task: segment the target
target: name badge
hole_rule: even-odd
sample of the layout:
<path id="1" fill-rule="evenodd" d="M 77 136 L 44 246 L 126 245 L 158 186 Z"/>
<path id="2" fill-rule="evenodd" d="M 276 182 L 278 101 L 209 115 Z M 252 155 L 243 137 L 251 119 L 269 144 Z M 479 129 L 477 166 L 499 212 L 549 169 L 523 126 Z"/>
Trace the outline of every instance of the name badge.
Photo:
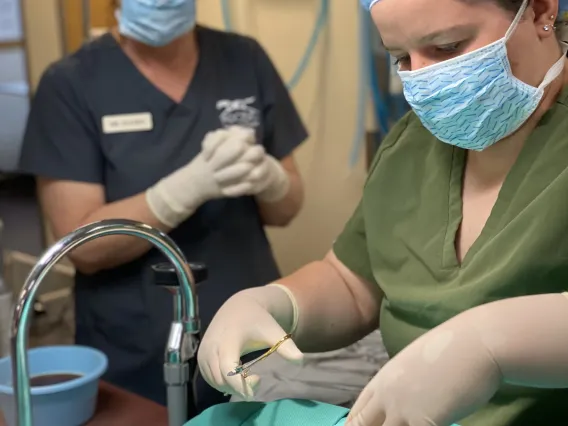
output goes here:
<path id="1" fill-rule="evenodd" d="M 102 119 L 102 125 L 103 133 L 108 134 L 120 133 L 139 132 L 149 131 L 153 129 L 153 118 L 151 113 L 147 112 L 148 113 L 136 113 L 104 116 Z"/>

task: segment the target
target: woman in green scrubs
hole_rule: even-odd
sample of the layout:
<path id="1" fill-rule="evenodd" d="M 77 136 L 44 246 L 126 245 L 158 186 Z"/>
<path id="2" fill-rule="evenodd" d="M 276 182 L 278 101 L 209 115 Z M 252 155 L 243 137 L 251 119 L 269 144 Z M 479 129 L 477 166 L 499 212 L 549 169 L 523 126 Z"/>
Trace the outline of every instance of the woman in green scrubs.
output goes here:
<path id="1" fill-rule="evenodd" d="M 456 421 L 463 426 L 547 426 L 568 424 L 568 299 L 561 294 L 568 289 L 568 71 L 563 49 L 555 35 L 558 0 L 375 0 L 366 1 L 386 47 L 399 64 L 405 95 L 413 111 L 400 121 L 383 143 L 369 175 L 361 202 L 328 255 L 276 283 L 236 294 L 219 310 L 206 333 L 199 354 L 200 368 L 206 380 L 220 391 L 252 397 L 259 376 L 226 376 L 243 354 L 274 344 L 288 332 L 294 336 L 280 347 L 279 354 L 292 362 L 301 362 L 303 352 L 332 350 L 351 344 L 380 326 L 391 360 L 368 385 L 353 408 L 348 426 L 449 426 Z"/>

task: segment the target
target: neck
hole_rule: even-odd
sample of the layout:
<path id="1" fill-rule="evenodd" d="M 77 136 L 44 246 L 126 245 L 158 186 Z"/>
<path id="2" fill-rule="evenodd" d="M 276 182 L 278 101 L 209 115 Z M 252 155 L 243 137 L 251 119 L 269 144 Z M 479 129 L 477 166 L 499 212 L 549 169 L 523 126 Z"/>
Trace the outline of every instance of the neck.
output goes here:
<path id="1" fill-rule="evenodd" d="M 167 45 L 158 47 L 150 46 L 120 35 L 116 32 L 115 36 L 126 53 L 131 56 L 145 63 L 154 64 L 158 64 L 162 66 L 166 66 L 171 69 L 181 68 L 185 68 L 195 62 L 198 56 L 198 46 L 195 31 L 192 31 L 174 40 Z"/>
<path id="2" fill-rule="evenodd" d="M 469 171 L 475 177 L 478 184 L 486 187 L 490 187 L 497 184 L 501 184 L 518 157 L 528 137 L 538 124 L 545 113 L 553 106 L 562 90 L 568 83 L 568 64 L 566 64 L 562 75 L 552 82 L 545 91 L 543 98 L 536 110 L 526 123 L 517 131 L 512 135 L 500 141 L 482 152 L 468 151 L 467 167 Z"/>

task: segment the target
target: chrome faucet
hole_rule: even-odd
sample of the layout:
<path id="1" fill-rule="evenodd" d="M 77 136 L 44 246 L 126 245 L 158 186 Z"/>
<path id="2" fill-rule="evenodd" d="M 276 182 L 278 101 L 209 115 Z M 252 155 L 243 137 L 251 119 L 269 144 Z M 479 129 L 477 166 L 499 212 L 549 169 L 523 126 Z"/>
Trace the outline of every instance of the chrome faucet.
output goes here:
<path id="1" fill-rule="evenodd" d="M 176 271 L 180 285 L 169 336 L 165 352 L 164 373 L 168 394 L 168 416 L 169 426 L 181 426 L 188 420 L 187 407 L 187 385 L 189 381 L 189 360 L 195 356 L 197 349 L 199 323 L 195 283 L 192 272 L 184 255 L 171 238 L 159 230 L 144 224 L 129 220 L 103 220 L 80 228 L 62 238 L 44 253 L 30 273 L 16 302 L 11 327 L 11 352 L 17 410 L 16 425 L 21 426 L 33 426 L 30 383 L 27 355 L 27 345 L 30 315 L 33 310 L 33 303 L 37 291 L 43 279 L 55 264 L 72 250 L 88 242 L 104 236 L 115 235 L 128 235 L 142 238 L 151 243 L 163 253 L 173 265 Z"/>

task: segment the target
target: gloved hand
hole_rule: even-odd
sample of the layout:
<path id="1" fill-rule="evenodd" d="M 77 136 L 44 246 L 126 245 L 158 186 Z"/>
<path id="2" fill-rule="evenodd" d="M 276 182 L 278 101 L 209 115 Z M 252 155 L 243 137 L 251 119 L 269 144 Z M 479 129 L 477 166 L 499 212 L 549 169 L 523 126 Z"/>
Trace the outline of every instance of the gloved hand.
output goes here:
<path id="1" fill-rule="evenodd" d="M 193 214 L 198 207 L 208 200 L 223 197 L 236 197 L 249 195 L 254 185 L 247 180 L 252 172 L 263 164 L 265 157 L 262 147 L 254 145 L 254 134 L 238 131 L 222 129 L 207 134 L 202 144 L 202 150 L 190 163 L 162 179 L 146 191 L 146 198 L 149 206 L 154 215 L 163 223 L 173 228 Z"/>
<path id="2" fill-rule="evenodd" d="M 288 173 L 284 169 L 278 160 L 266 153 L 262 145 L 254 145 L 241 159 L 241 161 L 249 161 L 256 165 L 248 174 L 243 181 L 250 185 L 248 191 L 248 195 L 255 195 L 258 201 L 270 203 L 279 201 L 287 195 L 290 185 L 290 181 Z M 250 128 L 235 126 L 228 129 L 231 134 L 240 139 L 254 142 L 254 130 Z"/>
<path id="3" fill-rule="evenodd" d="M 289 333 L 293 333 L 296 327 L 298 315 L 297 307 L 289 290 L 277 285 L 268 286 L 244 290 L 231 297 L 220 309 L 209 326 L 200 345 L 198 353 L 198 362 L 201 373 L 207 383 L 221 392 L 229 394 L 236 394 L 249 401 L 260 378 L 252 374 L 244 380 L 239 374 L 229 378 L 226 374 L 237 366 L 242 355 L 271 347 Z M 278 350 L 279 355 L 292 362 L 302 362 L 303 356 L 291 339 L 283 343 Z"/>
<path id="4" fill-rule="evenodd" d="M 487 402 L 497 390 L 501 382 L 501 376 L 498 368 L 477 332 L 466 329 L 464 334 L 462 325 L 450 322 L 426 334 L 411 344 L 385 365 L 365 388 L 354 405 L 346 426 L 450 426 Z"/>
<path id="5" fill-rule="evenodd" d="M 477 307 L 461 314 L 427 333 L 408 346 L 383 367 L 362 393 L 351 411 L 347 426 L 450 426 L 471 414 L 488 402 L 503 383 L 541 388 L 565 388 L 568 384 L 568 324 L 568 300 L 562 294 L 547 294 L 507 299 Z"/>

